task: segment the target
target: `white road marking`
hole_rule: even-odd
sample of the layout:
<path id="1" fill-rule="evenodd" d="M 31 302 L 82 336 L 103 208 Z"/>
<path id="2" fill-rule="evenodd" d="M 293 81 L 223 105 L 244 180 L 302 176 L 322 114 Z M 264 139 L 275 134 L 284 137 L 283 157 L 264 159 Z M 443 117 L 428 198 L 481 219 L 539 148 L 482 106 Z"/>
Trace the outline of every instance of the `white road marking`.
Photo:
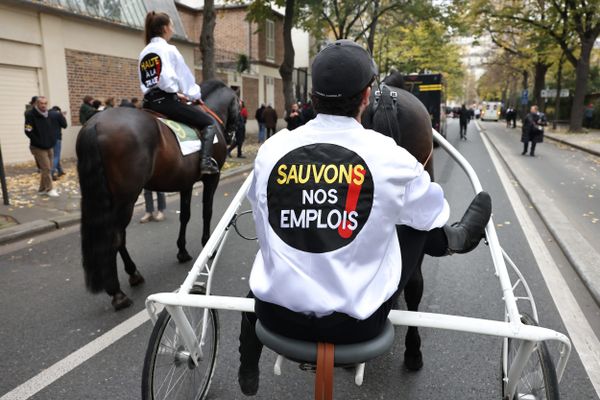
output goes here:
<path id="1" fill-rule="evenodd" d="M 484 133 L 481 136 L 517 217 L 520 222 L 539 269 L 562 319 L 568 331 L 569 336 L 598 395 L 600 396 L 600 342 L 591 327 L 553 259 L 540 236 L 513 186 L 504 166 L 500 161 Z"/>
<path id="2" fill-rule="evenodd" d="M 150 319 L 146 309 L 144 309 L 86 345 L 64 358 L 4 395 L 0 399 L 1 400 L 24 400 L 29 398 L 45 388 L 86 361 L 123 337 Z"/>

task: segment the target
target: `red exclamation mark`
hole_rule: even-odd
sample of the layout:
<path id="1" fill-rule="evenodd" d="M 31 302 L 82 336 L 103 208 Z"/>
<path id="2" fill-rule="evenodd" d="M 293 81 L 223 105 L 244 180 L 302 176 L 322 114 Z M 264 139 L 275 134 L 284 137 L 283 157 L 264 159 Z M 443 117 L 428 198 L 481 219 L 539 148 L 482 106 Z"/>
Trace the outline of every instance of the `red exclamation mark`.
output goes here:
<path id="1" fill-rule="evenodd" d="M 346 215 L 353 211 L 355 211 L 357 206 L 358 200 L 364 179 L 365 172 L 363 166 L 354 166 L 352 174 L 348 189 L 345 207 Z M 349 229 L 347 223 L 343 223 L 344 219 L 342 215 L 342 220 L 338 228 L 338 234 L 344 239 L 348 239 L 352 235 L 353 231 Z M 361 182 L 360 184 L 356 184 L 355 181 Z"/>

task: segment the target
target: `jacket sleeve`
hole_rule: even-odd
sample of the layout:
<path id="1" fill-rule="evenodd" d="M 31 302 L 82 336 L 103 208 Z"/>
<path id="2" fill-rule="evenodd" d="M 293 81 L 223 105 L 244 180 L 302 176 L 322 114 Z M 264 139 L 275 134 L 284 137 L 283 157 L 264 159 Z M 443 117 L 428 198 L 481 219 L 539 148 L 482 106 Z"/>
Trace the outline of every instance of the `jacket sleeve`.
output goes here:
<path id="1" fill-rule="evenodd" d="M 34 119 L 31 114 L 32 113 L 26 113 L 25 116 L 24 132 L 28 138 L 31 138 L 34 128 Z"/>
<path id="2" fill-rule="evenodd" d="M 57 113 L 58 117 L 58 122 L 62 129 L 67 128 L 68 125 L 65 117 L 62 112 L 59 112 Z"/>
<path id="3" fill-rule="evenodd" d="M 172 57 L 174 57 L 175 68 L 179 89 L 180 91 L 192 100 L 197 100 L 201 99 L 201 90 L 199 85 L 195 83 L 195 78 L 190 70 L 186 64 L 184 59 L 180 52 L 174 47 Z"/>

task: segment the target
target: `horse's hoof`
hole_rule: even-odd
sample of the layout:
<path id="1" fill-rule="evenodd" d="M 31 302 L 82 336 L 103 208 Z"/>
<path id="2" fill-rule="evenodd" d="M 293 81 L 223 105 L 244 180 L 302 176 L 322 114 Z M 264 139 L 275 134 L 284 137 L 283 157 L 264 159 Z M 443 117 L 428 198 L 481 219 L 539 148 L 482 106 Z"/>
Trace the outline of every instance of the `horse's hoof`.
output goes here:
<path id="1" fill-rule="evenodd" d="M 177 258 L 180 264 L 181 263 L 187 262 L 191 260 L 192 260 L 192 258 L 186 250 L 185 252 L 181 252 L 177 254 Z"/>
<path id="2" fill-rule="evenodd" d="M 406 352 L 404 354 L 404 364 L 407 369 L 411 371 L 417 371 L 421 370 L 423 366 L 423 361 L 422 354 L 423 353 L 419 352 L 415 354 L 410 354 Z"/>
<path id="3" fill-rule="evenodd" d="M 133 301 L 127 297 L 124 293 L 121 292 L 114 295 L 111 303 L 116 312 L 120 310 L 128 307 L 132 305 Z"/>
<path id="4" fill-rule="evenodd" d="M 136 270 L 133 274 L 129 276 L 129 283 L 131 287 L 134 287 L 139 285 L 145 282 L 145 280 L 141 274 Z"/>

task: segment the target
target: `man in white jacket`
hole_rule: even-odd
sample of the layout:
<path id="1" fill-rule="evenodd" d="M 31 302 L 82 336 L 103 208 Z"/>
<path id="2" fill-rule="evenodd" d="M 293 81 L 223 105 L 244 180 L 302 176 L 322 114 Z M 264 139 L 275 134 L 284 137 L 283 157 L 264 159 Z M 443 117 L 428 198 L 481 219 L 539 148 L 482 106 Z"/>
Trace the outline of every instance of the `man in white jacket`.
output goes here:
<path id="1" fill-rule="evenodd" d="M 252 207 L 260 247 L 250 277 L 250 296 L 256 298 L 255 314 L 243 314 L 240 341 L 241 362 L 238 378 L 243 394 L 254 395 L 258 389 L 258 363 L 262 347 L 254 332 L 256 317 L 270 330 L 295 339 L 336 343 L 350 343 L 368 340 L 380 334 L 394 301 L 402 290 L 403 270 L 396 226 L 405 225 L 420 231 L 427 231 L 426 253 L 438 256 L 471 250 L 479 243 L 492 210 L 488 193 L 478 195 L 458 226 L 448 227 L 449 208 L 441 187 L 434 183 L 418 161 L 390 138 L 361 126 L 361 114 L 369 103 L 372 83 L 377 73 L 373 60 L 363 48 L 351 41 L 339 40 L 325 48 L 316 56 L 312 66 L 313 92 L 312 98 L 317 117 L 292 132 L 284 130 L 261 146 L 255 162 L 254 179 L 247 195 Z"/>

